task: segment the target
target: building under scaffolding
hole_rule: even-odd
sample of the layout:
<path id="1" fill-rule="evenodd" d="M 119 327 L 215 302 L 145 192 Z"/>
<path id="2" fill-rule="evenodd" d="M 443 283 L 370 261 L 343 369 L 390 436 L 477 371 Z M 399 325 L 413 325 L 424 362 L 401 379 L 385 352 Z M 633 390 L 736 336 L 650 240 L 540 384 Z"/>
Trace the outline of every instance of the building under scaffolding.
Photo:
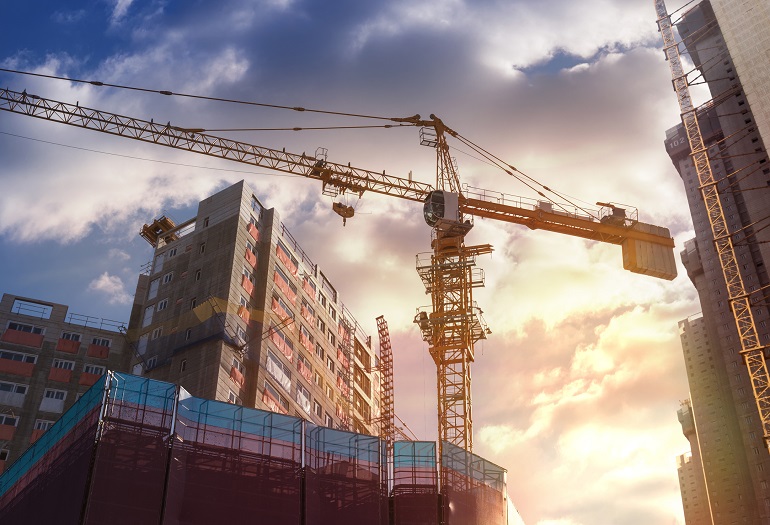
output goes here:
<path id="1" fill-rule="evenodd" d="M 442 458 L 436 458 L 436 443 L 396 441 L 392 455 L 387 453 L 384 441 L 377 437 L 319 426 L 300 418 L 191 396 L 175 384 L 110 371 L 103 380 L 93 386 L 0 477 L 0 521 L 5 525 L 35 523 L 80 524 L 164 524 L 259 523 L 303 525 L 418 525 L 505 525 L 507 521 L 506 471 L 482 458 L 444 442 Z M 439 486 L 439 470 L 447 485 Z"/>

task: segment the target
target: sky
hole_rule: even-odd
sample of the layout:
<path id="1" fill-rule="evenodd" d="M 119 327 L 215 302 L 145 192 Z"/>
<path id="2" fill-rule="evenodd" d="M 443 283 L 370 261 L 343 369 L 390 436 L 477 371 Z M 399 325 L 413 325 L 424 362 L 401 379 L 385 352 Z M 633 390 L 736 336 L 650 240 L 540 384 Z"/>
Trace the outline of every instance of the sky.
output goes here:
<path id="1" fill-rule="evenodd" d="M 679 251 L 694 234 L 682 185 L 664 149 L 665 131 L 680 120 L 657 28 L 653 0 L 438 0 L 302 1 L 44 0 L 36 2 L 34 17 L 23 2 L 4 2 L 0 31 L 0 67 L 172 92 L 385 117 L 437 114 L 451 128 L 546 185 L 581 203 L 614 202 L 636 206 L 641 221 L 668 227 Z M 493 333 L 478 345 L 472 372 L 474 452 L 508 470 L 508 494 L 526 525 L 684 524 L 674 457 L 689 449 L 675 415 L 681 401 L 689 396 L 676 322 L 700 311 L 697 296 L 679 262 L 679 278 L 665 282 L 623 271 L 620 248 L 478 218 L 467 244 L 492 243 L 495 252 L 478 260 L 487 284 L 474 294 Z M 127 321 L 139 269 L 151 258 L 151 247 L 137 235 L 140 226 L 163 213 L 180 222 L 194 216 L 198 200 L 244 178 L 268 207 L 275 207 L 292 234 L 330 279 L 361 324 L 376 339 L 375 316 L 386 316 L 394 348 L 396 411 L 420 439 L 436 438 L 435 368 L 413 320 L 417 308 L 431 303 L 415 270 L 415 255 L 430 251 L 430 234 L 417 203 L 371 194 L 345 201 L 357 210 L 344 226 L 316 182 L 2 112 L 0 123 L 0 291 L 69 305 L 72 312 Z M 0 73 L 0 86 L 49 98 L 184 127 L 215 129 L 376 126 L 382 121 L 238 105 Z M 328 160 L 435 184 L 435 153 L 420 145 L 417 128 L 398 127 L 295 131 L 224 131 L 221 136 L 298 153 L 328 148 Z M 532 191 L 511 177 L 481 161 L 466 146 L 449 141 L 464 184 L 533 198 Z M 669 2 L 670 12 L 685 2 Z"/>

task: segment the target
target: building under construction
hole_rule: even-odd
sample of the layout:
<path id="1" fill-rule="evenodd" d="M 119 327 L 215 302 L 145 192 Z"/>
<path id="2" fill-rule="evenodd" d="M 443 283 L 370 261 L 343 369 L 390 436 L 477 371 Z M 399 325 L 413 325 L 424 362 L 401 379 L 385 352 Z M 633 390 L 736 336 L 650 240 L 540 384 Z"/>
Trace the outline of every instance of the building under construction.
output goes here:
<path id="1" fill-rule="evenodd" d="M 259 523 L 303 525 L 388 525 L 476 524 L 503 525 L 507 523 L 506 470 L 446 442 L 439 458 L 435 442 L 396 441 L 391 454 L 379 437 L 320 426 L 298 417 L 194 397 L 178 385 L 111 371 L 84 395 L 0 477 L 0 521 L 5 525 L 35 523 L 80 524 L 164 524 Z"/>
<path id="2" fill-rule="evenodd" d="M 320 425 L 370 434 L 379 434 L 381 377 L 376 350 L 350 311 L 343 304 L 337 290 L 284 226 L 275 210 L 265 208 L 243 180 L 199 202 L 197 216 L 178 224 L 164 216 L 143 227 L 141 234 L 154 248 L 153 261 L 139 281 L 128 334 L 135 343 L 135 358 L 131 366 L 134 374 L 180 384 L 193 395 L 300 417 Z"/>

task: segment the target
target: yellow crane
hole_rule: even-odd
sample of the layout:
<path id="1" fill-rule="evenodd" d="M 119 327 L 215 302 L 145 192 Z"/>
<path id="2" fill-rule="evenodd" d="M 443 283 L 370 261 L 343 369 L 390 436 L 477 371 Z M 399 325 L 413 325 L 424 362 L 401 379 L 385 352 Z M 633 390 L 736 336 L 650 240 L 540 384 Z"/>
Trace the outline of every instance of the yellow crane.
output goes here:
<path id="1" fill-rule="evenodd" d="M 676 93 L 680 108 L 682 120 L 687 136 L 693 161 L 712 232 L 715 248 L 726 285 L 730 304 L 740 341 L 741 350 L 748 372 L 763 431 L 763 436 L 766 448 L 770 449 L 770 379 L 765 354 L 768 345 L 761 344 L 751 308 L 751 296 L 742 279 L 732 233 L 728 226 L 718 185 L 719 181 L 712 172 L 708 150 L 701 133 L 697 115 L 698 109 L 694 105 L 690 94 L 688 80 L 682 64 L 679 47 L 680 43 L 676 39 L 671 18 L 667 11 L 664 0 L 654 0 L 658 25 L 664 44 L 664 50 L 671 71 L 673 87 Z"/>
<path id="2" fill-rule="evenodd" d="M 466 140 L 435 116 L 423 120 L 419 115 L 390 119 L 395 122 L 420 128 L 421 144 L 435 148 L 437 160 L 436 186 L 426 183 L 328 161 L 325 150 L 318 150 L 315 155 L 295 154 L 210 135 L 200 130 L 162 124 L 43 98 L 23 92 L 1 89 L 0 110 L 6 111 L 146 142 L 298 175 L 321 181 L 324 194 L 335 196 L 349 192 L 360 196 L 368 191 L 423 203 L 425 221 L 432 227 L 432 252 L 429 257 L 418 257 L 417 270 L 432 300 L 432 311 L 419 311 L 415 319 L 437 367 L 439 453 L 444 442 L 472 451 L 471 381 L 470 366 L 474 359 L 474 344 L 490 332 L 473 299 L 473 290 L 483 285 L 483 273 L 476 266 L 476 257 L 493 251 L 489 244 L 466 246 L 465 237 L 472 227 L 475 216 L 622 246 L 623 267 L 633 272 L 670 280 L 676 276 L 672 239 L 668 229 L 639 222 L 636 209 L 609 203 L 598 203 L 599 209 L 572 208 L 546 200 L 529 202 L 519 197 L 484 189 L 462 187 L 447 142 L 447 136 Z M 338 205 L 335 209 L 344 219 L 352 217 L 351 209 Z"/>

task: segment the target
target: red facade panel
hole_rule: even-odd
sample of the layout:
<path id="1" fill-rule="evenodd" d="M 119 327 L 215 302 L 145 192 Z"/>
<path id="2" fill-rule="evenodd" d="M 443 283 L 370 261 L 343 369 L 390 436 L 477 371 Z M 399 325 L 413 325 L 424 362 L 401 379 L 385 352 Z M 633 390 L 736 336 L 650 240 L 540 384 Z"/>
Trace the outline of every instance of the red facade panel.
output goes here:
<path id="1" fill-rule="evenodd" d="M 41 349 L 44 337 L 43 334 L 35 334 L 28 332 L 20 331 L 11 329 L 7 329 L 0 337 L 0 341 L 34 347 Z"/>
<path id="2" fill-rule="evenodd" d="M 245 258 L 248 263 L 253 267 L 256 267 L 257 261 L 257 257 L 251 250 L 247 249 L 245 251 Z"/>
<path id="3" fill-rule="evenodd" d="M 58 382 L 69 383 L 72 377 L 72 371 L 60 368 L 51 368 L 48 378 L 49 380 Z"/>
<path id="4" fill-rule="evenodd" d="M 75 354 L 79 351 L 80 346 L 80 342 L 72 340 L 64 339 L 59 339 L 56 346 L 55 350 L 57 351 Z"/>
<path id="5" fill-rule="evenodd" d="M 7 359 L 0 359 L 0 372 L 23 376 L 26 377 L 32 377 L 34 368 L 34 363 L 28 363 Z"/>
<path id="6" fill-rule="evenodd" d="M 233 366 L 230 371 L 230 377 L 238 386 L 242 388 L 245 380 L 243 375 L 238 369 Z"/>
<path id="7" fill-rule="evenodd" d="M 249 223 L 247 227 L 247 232 L 251 235 L 254 240 L 258 242 L 260 238 L 259 231 L 256 226 L 252 223 Z"/>
<path id="8" fill-rule="evenodd" d="M 87 352 L 87 356 L 96 358 L 105 359 L 109 356 L 109 347 L 95 344 L 89 344 Z"/>
<path id="9" fill-rule="evenodd" d="M 30 444 L 34 443 L 44 432 L 45 434 L 45 430 L 39 429 L 34 429 L 32 432 L 30 440 Z"/>
<path id="10" fill-rule="evenodd" d="M 249 309 L 242 305 L 240 305 L 238 309 L 237 314 L 242 320 L 248 324 L 250 320 L 250 314 Z"/>
<path id="11" fill-rule="evenodd" d="M 244 275 L 243 274 L 241 284 L 248 294 L 250 295 L 253 293 L 254 287 L 253 283 Z"/>
<path id="12" fill-rule="evenodd" d="M 83 372 L 80 377 L 79 384 L 86 386 L 90 386 L 96 383 L 98 379 L 103 376 L 98 374 L 94 374 Z"/>
<path id="13" fill-rule="evenodd" d="M 11 425 L 0 425 L 0 441 L 8 441 L 12 440 L 16 430 L 16 427 Z"/>

